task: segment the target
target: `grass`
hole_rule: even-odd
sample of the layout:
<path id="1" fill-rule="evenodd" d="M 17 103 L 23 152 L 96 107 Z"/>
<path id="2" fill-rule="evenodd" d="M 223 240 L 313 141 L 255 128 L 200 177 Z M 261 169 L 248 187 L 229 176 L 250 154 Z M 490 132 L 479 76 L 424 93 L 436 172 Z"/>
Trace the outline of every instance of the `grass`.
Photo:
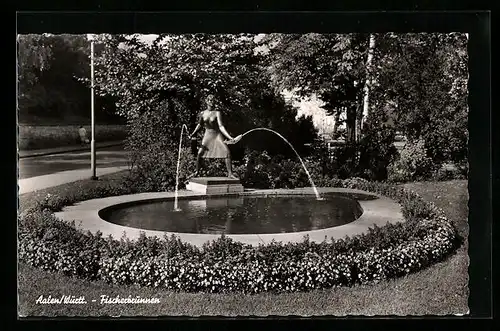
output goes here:
<path id="1" fill-rule="evenodd" d="M 227 294 L 203 294 L 177 293 L 160 289 L 118 286 L 107 284 L 101 281 L 93 282 L 69 278 L 59 274 L 49 273 L 21 263 L 18 267 L 18 311 L 20 316 L 195 316 L 205 315 L 244 316 L 291 315 L 311 316 L 316 315 L 425 315 L 466 314 L 468 310 L 468 268 L 467 239 L 464 245 L 454 254 L 446 260 L 420 272 L 396 279 L 369 286 L 361 286 L 276 295 L 264 293 L 255 295 Z M 404 185 L 421 194 L 425 198 L 431 200 L 445 211 L 448 217 L 456 223 L 461 235 L 466 238 L 468 232 L 467 213 L 467 181 L 413 183 Z M 20 197 L 21 209 L 27 207 L 34 198 L 50 193 L 63 193 L 71 190 L 80 189 L 96 184 L 88 179 L 76 183 L 52 188 L 36 193 L 25 194 Z M 41 294 L 47 296 L 58 297 L 62 295 L 85 296 L 89 304 L 81 305 L 42 305 L 34 303 Z M 160 303 L 156 304 L 99 304 L 100 295 L 127 297 L 158 298 Z M 119 180 L 120 173 L 100 178 L 104 181 L 114 181 Z M 94 304 L 91 299 L 97 300 Z"/>
<path id="2" fill-rule="evenodd" d="M 80 140 L 78 132 L 79 125 L 19 125 L 19 137 L 18 141 L 20 150 L 30 150 L 48 148 L 68 146 L 80 144 Z M 96 140 L 101 141 L 123 140 L 126 136 L 126 125 L 97 125 L 96 127 Z M 91 131 L 90 126 L 85 125 L 85 127 L 90 138 Z"/>
<path id="3" fill-rule="evenodd" d="M 36 202 L 41 200 L 48 194 L 64 196 L 71 195 L 73 192 L 85 190 L 98 186 L 116 185 L 122 182 L 124 176 L 130 172 L 127 170 L 117 172 L 100 176 L 98 181 L 87 179 L 80 180 L 73 182 L 36 191 L 22 194 L 19 199 L 19 210 L 22 211 L 34 206 Z"/>

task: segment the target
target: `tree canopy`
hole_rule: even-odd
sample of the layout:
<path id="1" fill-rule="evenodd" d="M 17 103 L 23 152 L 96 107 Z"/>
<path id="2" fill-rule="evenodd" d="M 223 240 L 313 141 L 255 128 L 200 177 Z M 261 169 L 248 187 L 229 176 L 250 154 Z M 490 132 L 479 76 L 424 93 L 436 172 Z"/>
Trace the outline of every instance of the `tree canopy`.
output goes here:
<path id="1" fill-rule="evenodd" d="M 325 104 L 326 112 L 336 114 L 345 113 L 346 125 L 348 132 L 347 140 L 352 141 L 354 137 L 352 133 L 356 120 L 361 116 L 363 88 L 366 81 L 369 77 L 370 100 L 369 115 L 373 125 L 392 122 L 395 128 L 402 131 L 412 140 L 423 138 L 434 161 L 439 162 L 451 159 L 464 159 L 466 155 L 467 126 L 467 37 L 463 34 L 442 34 L 438 33 L 400 34 L 388 33 L 374 35 L 375 44 L 374 55 L 371 67 L 366 66 L 369 44 L 369 34 L 321 34 L 311 33 L 302 35 L 270 34 L 261 41 L 270 51 L 272 59 L 271 64 L 274 86 L 279 89 L 294 89 L 300 95 L 316 94 Z"/>
<path id="2" fill-rule="evenodd" d="M 379 48 L 375 56 L 379 69 L 375 72 L 376 84 L 374 88 L 374 97 L 377 101 L 379 107 L 385 107 L 389 101 L 394 105 L 390 111 L 393 116 L 396 127 L 405 133 L 410 140 L 424 139 L 428 150 L 434 161 L 439 163 L 448 160 L 466 159 L 467 149 L 467 120 L 468 116 L 467 95 L 467 37 L 462 34 L 408 34 L 403 36 L 392 34 L 387 34 L 379 37 Z"/>
<path id="3" fill-rule="evenodd" d="M 266 57 L 255 50 L 257 46 L 253 35 L 219 35 L 194 34 L 190 35 L 160 35 L 150 43 L 143 42 L 136 36 L 101 36 L 99 42 L 105 45 L 103 54 L 96 61 L 96 86 L 100 95 L 111 95 L 117 99 L 118 111 L 132 121 L 144 116 L 155 116 L 154 112 L 162 111 L 163 127 L 170 128 L 162 131 L 164 135 L 173 134 L 175 138 L 180 132 L 181 125 L 186 124 L 191 130 L 196 124 L 197 116 L 203 107 L 203 98 L 208 94 L 215 94 L 217 102 L 217 108 L 223 111 L 228 130 L 240 133 L 259 126 L 276 129 L 300 145 L 314 140 L 316 133 L 310 118 L 296 122 L 297 110 L 285 102 L 283 96 L 272 88 L 271 77 L 266 69 L 268 65 Z M 296 134 L 301 127 L 307 134 Z M 310 126 L 304 123 L 310 121 Z"/>
<path id="4" fill-rule="evenodd" d="M 150 44 L 140 41 L 137 36 L 107 36 L 101 40 L 106 44 L 105 53 L 96 60 L 97 69 L 96 84 L 101 94 L 115 95 L 119 100 L 118 111 L 127 117 L 132 118 L 157 106 L 168 98 L 189 99 L 208 93 L 216 94 L 220 106 L 230 109 L 247 104 L 248 89 L 252 88 L 251 80 L 255 74 L 254 69 L 257 63 L 251 47 L 252 39 L 247 36 L 193 34 L 195 35 L 160 35 Z M 246 79 L 248 84 L 233 84 Z"/>
<path id="5" fill-rule="evenodd" d="M 42 119 L 53 118 L 62 118 L 74 116 L 86 117 L 90 119 L 90 89 L 78 79 L 90 76 L 90 52 L 89 43 L 85 36 L 64 34 L 58 35 L 45 34 L 39 35 L 29 34 L 31 35 L 19 35 L 17 39 L 18 102 L 19 108 L 19 117 L 21 121 L 30 121 L 33 117 Z M 114 109 L 111 100 L 96 98 L 97 118 L 109 118 Z M 104 106 L 108 108 L 108 112 L 103 111 Z"/>
<path id="6" fill-rule="evenodd" d="M 353 127 L 361 98 L 363 89 L 363 82 L 366 77 L 367 71 L 365 66 L 369 35 L 361 34 L 323 34 L 311 33 L 309 34 L 270 34 L 260 41 L 269 48 L 272 59 L 271 70 L 275 85 L 279 89 L 292 89 L 302 96 L 309 96 L 315 93 L 324 103 L 323 108 L 331 115 L 346 110 L 348 129 Z"/>
<path id="7" fill-rule="evenodd" d="M 203 97 L 209 93 L 214 94 L 226 120 L 228 129 L 238 133 L 259 126 L 276 129 L 299 145 L 314 139 L 316 133 L 310 118 L 296 119 L 297 109 L 283 99 L 282 90 L 289 90 L 304 98 L 315 94 L 324 104 L 322 108 L 326 113 L 346 118 L 347 140 L 354 140 L 353 130 L 362 113 L 365 82 L 369 82 L 369 121 L 373 127 L 391 121 L 395 129 L 403 131 L 410 140 L 423 139 L 430 155 L 435 162 L 466 159 L 467 147 L 467 36 L 459 33 L 377 34 L 285 34 L 271 33 L 258 38 L 250 34 L 181 34 L 162 34 L 147 44 L 137 35 L 99 35 L 95 43 L 97 109 L 107 108 L 132 121 L 144 116 L 165 126 L 165 134 L 178 134 L 182 123 L 192 128 L 196 122 L 196 116 L 203 107 Z M 18 37 L 18 74 L 20 114 L 35 113 L 47 116 L 63 115 L 69 112 L 86 114 L 90 108 L 89 87 L 89 42 L 84 35 L 46 35 L 24 35 Z M 372 65 L 368 68 L 367 61 L 371 35 L 375 42 Z M 153 112 L 162 112 L 159 118 Z"/>

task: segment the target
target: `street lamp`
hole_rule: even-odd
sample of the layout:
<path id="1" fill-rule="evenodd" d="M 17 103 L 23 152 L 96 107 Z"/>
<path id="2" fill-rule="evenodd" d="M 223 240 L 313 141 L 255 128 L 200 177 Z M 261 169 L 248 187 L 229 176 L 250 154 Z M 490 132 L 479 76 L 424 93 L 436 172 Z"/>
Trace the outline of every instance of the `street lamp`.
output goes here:
<path id="1" fill-rule="evenodd" d="M 87 38 L 90 42 L 91 50 L 90 60 L 91 60 L 91 115 L 91 169 L 92 175 L 90 179 L 97 180 L 96 171 L 96 162 L 95 139 L 95 122 L 94 99 L 94 44 L 95 36 L 92 34 L 87 34 Z"/>

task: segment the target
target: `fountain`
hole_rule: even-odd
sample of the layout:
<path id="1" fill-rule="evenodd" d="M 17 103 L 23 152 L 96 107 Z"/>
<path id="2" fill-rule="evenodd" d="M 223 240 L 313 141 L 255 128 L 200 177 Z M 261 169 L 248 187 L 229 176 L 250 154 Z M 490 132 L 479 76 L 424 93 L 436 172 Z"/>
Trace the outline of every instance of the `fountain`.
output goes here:
<path id="1" fill-rule="evenodd" d="M 192 178 L 187 186 L 189 190 L 204 192 L 205 194 L 214 193 L 239 193 L 243 192 L 243 188 L 238 179 L 220 178 Z M 300 155 L 289 141 L 279 133 L 271 129 L 265 128 L 254 128 L 238 136 L 232 141 L 226 141 L 226 143 L 234 144 L 241 140 L 245 136 L 254 131 L 268 131 L 277 135 L 290 146 L 299 159 L 303 168 L 306 173 L 314 191 L 317 200 L 323 200 L 319 193 L 315 184 L 307 168 Z M 174 201 L 174 211 L 180 211 L 178 204 L 178 195 L 179 173 L 180 160 L 182 145 L 182 141 L 184 129 L 187 131 L 187 126 L 183 123 L 181 130 L 176 176 L 176 183 Z M 210 192 L 209 187 L 213 187 Z"/>
<path id="2" fill-rule="evenodd" d="M 294 194 L 290 191 L 268 196 L 258 192 L 241 195 L 224 195 L 207 197 L 199 196 L 193 196 L 179 201 L 179 208 L 183 211 L 174 211 L 171 199 L 161 199 L 145 201 L 113 207 L 100 212 L 101 217 L 111 223 L 146 230 L 192 234 L 233 235 L 254 235 L 256 240 L 261 241 L 258 236 L 280 233 L 295 233 L 305 231 L 312 231 L 336 227 L 351 223 L 360 217 L 363 211 L 359 202 L 351 197 L 341 193 L 324 192 L 324 201 L 317 201 L 313 194 L 303 195 Z"/>
<path id="3" fill-rule="evenodd" d="M 182 147 L 182 141 L 184 129 L 188 130 L 187 126 L 184 123 L 181 128 L 181 130 L 179 146 L 178 156 L 176 174 L 176 183 L 175 187 L 174 206 L 174 211 L 181 211 L 181 210 L 178 206 L 178 194 L 179 176 L 179 172 L 180 162 Z"/>
<path id="4" fill-rule="evenodd" d="M 236 241 L 254 245 L 266 244 L 274 240 L 284 242 L 298 242 L 303 240 L 304 235 L 308 235 L 312 241 L 321 242 L 327 237 L 341 238 L 366 231 L 371 224 L 379 224 L 387 218 L 380 218 L 373 206 L 372 200 L 379 200 L 380 197 L 364 192 L 334 188 L 322 188 L 322 198 L 304 162 L 293 146 L 279 133 L 267 128 L 255 128 L 240 135 L 228 143 L 236 143 L 251 132 L 259 130 L 273 132 L 285 141 L 294 150 L 308 176 L 315 194 L 305 194 L 292 189 L 274 190 L 259 190 L 230 194 L 229 186 L 240 186 L 238 179 L 221 177 L 219 184 L 211 177 L 194 178 L 194 182 L 206 181 L 206 187 L 213 191 L 199 194 L 200 190 L 187 189 L 198 193 L 185 192 L 184 199 L 179 200 L 179 182 L 182 142 L 187 125 L 183 125 L 181 129 L 177 165 L 175 192 L 153 192 L 147 195 L 136 195 L 126 196 L 118 204 L 115 197 L 100 199 L 96 207 L 94 199 L 92 204 L 79 204 L 73 208 L 84 208 L 98 209 L 97 219 L 91 219 L 90 228 L 100 221 L 105 222 L 109 234 L 116 235 L 122 233 L 123 227 L 127 227 L 127 235 L 136 238 L 144 232 L 149 236 L 161 236 L 165 234 L 173 234 L 183 240 L 201 247 L 206 242 L 218 238 L 221 234 L 228 235 Z M 402 218 L 397 204 L 382 199 L 384 208 L 390 207 L 395 213 L 390 214 L 391 222 L 399 222 Z"/>

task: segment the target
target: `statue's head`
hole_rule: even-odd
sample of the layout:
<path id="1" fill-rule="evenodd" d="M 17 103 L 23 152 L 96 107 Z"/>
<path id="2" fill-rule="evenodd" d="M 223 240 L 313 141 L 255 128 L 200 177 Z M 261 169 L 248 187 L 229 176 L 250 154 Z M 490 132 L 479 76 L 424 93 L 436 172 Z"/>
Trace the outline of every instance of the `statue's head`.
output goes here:
<path id="1" fill-rule="evenodd" d="M 208 94 L 205 100 L 205 104 L 206 102 L 207 107 L 211 108 L 212 107 L 215 105 L 215 96 L 213 94 L 209 94 L 209 96 Z"/>

